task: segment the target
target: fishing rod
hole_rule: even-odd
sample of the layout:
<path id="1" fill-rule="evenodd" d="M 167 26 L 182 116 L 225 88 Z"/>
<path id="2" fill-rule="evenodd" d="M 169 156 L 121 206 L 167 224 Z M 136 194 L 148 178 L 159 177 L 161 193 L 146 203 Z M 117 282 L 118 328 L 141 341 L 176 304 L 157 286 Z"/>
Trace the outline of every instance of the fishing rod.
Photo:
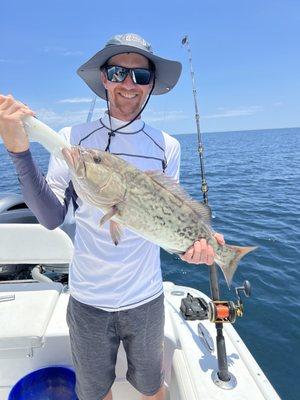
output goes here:
<path id="1" fill-rule="evenodd" d="M 200 162 L 201 176 L 201 188 L 203 195 L 203 202 L 208 205 L 208 187 L 205 176 L 204 159 L 204 147 L 202 141 L 200 126 L 200 118 L 197 100 L 197 94 L 195 82 L 195 76 L 192 63 L 192 54 L 188 36 L 184 35 L 181 42 L 183 46 L 186 46 L 188 52 L 193 91 L 194 104 L 195 108 L 195 117 L 197 129 L 198 143 L 198 150 Z M 218 321 L 217 323 L 215 318 L 210 319 L 215 322 L 217 333 L 216 339 L 217 345 L 218 369 L 214 381 L 216 384 L 222 387 L 222 382 L 226 387 L 228 382 L 234 378 L 233 375 L 229 373 L 227 359 L 225 341 L 223 334 L 223 323 Z M 217 268 L 215 263 L 210 266 L 210 287 L 212 300 L 217 303 L 220 299 L 220 295 Z M 213 311 L 218 309 L 212 305 L 212 310 L 211 315 L 213 315 Z M 193 303 L 189 302 L 190 306 Z"/>
<path id="2" fill-rule="evenodd" d="M 193 91 L 194 104 L 195 110 L 195 117 L 197 129 L 198 143 L 198 150 L 200 162 L 201 174 L 201 190 L 203 194 L 203 200 L 205 204 L 208 204 L 208 187 L 205 176 L 204 159 L 204 147 L 202 142 L 202 138 L 200 126 L 200 117 L 198 109 L 197 98 L 197 94 L 195 82 L 195 76 L 192 63 L 192 56 L 191 49 L 189 43 L 188 37 L 187 35 L 182 38 L 182 45 L 185 45 L 189 54 L 190 71 L 191 75 Z"/>
<path id="3" fill-rule="evenodd" d="M 95 106 L 96 101 L 97 99 L 97 95 L 94 95 L 94 97 L 92 99 L 89 112 L 87 118 L 86 122 L 89 123 L 91 121 Z"/>

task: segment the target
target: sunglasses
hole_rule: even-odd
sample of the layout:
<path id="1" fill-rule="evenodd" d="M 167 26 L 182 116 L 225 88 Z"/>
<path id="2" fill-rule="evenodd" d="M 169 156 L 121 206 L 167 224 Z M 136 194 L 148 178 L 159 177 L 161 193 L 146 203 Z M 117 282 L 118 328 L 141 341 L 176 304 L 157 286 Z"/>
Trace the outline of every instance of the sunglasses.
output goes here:
<path id="1" fill-rule="evenodd" d="M 135 84 L 142 85 L 147 85 L 150 83 L 153 73 L 154 72 L 150 70 L 145 68 L 128 68 L 120 66 L 114 65 L 106 65 L 102 68 L 104 68 L 106 72 L 107 78 L 110 82 L 120 83 L 124 81 L 129 73 L 132 80 Z"/>

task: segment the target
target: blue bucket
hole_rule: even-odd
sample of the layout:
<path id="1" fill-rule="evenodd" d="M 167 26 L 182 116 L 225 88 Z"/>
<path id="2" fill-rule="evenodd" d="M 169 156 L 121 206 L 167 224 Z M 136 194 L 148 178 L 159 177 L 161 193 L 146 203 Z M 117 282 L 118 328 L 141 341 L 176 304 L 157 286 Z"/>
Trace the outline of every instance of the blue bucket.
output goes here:
<path id="1" fill-rule="evenodd" d="M 75 374 L 71 369 L 63 367 L 47 367 L 35 371 L 25 376 L 15 384 L 10 393 L 8 400 L 78 400 L 78 399 L 75 393 Z"/>

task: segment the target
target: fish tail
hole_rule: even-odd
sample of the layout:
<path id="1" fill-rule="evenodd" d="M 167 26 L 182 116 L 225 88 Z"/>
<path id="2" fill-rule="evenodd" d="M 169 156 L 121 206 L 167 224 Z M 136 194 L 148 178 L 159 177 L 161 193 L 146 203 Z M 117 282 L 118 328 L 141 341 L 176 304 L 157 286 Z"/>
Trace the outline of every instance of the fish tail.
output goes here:
<path id="1" fill-rule="evenodd" d="M 229 289 L 235 272 L 238 266 L 239 261 L 248 253 L 256 249 L 258 246 L 252 246 L 244 247 L 232 245 L 227 245 L 222 246 L 223 251 L 221 252 L 220 256 L 216 257 L 215 261 L 220 267 L 223 273 Z"/>

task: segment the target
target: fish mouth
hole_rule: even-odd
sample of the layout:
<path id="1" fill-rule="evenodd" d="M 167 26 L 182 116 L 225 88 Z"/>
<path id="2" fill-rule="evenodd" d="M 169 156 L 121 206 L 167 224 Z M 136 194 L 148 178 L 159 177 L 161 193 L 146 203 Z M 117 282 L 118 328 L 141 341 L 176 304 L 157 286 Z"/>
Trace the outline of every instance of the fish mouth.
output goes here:
<path id="1" fill-rule="evenodd" d="M 86 171 L 84 160 L 81 153 L 80 148 L 78 148 L 74 147 L 70 149 L 68 148 L 64 148 L 62 149 L 62 153 L 69 168 L 76 174 L 78 178 L 81 178 L 85 176 L 85 169 Z M 83 166 L 83 168 L 80 167 Z"/>
<path id="2" fill-rule="evenodd" d="M 64 157 L 66 162 L 71 169 L 75 170 L 75 161 L 73 157 L 74 150 L 72 149 L 67 148 L 63 148 L 62 151 L 62 153 Z"/>

